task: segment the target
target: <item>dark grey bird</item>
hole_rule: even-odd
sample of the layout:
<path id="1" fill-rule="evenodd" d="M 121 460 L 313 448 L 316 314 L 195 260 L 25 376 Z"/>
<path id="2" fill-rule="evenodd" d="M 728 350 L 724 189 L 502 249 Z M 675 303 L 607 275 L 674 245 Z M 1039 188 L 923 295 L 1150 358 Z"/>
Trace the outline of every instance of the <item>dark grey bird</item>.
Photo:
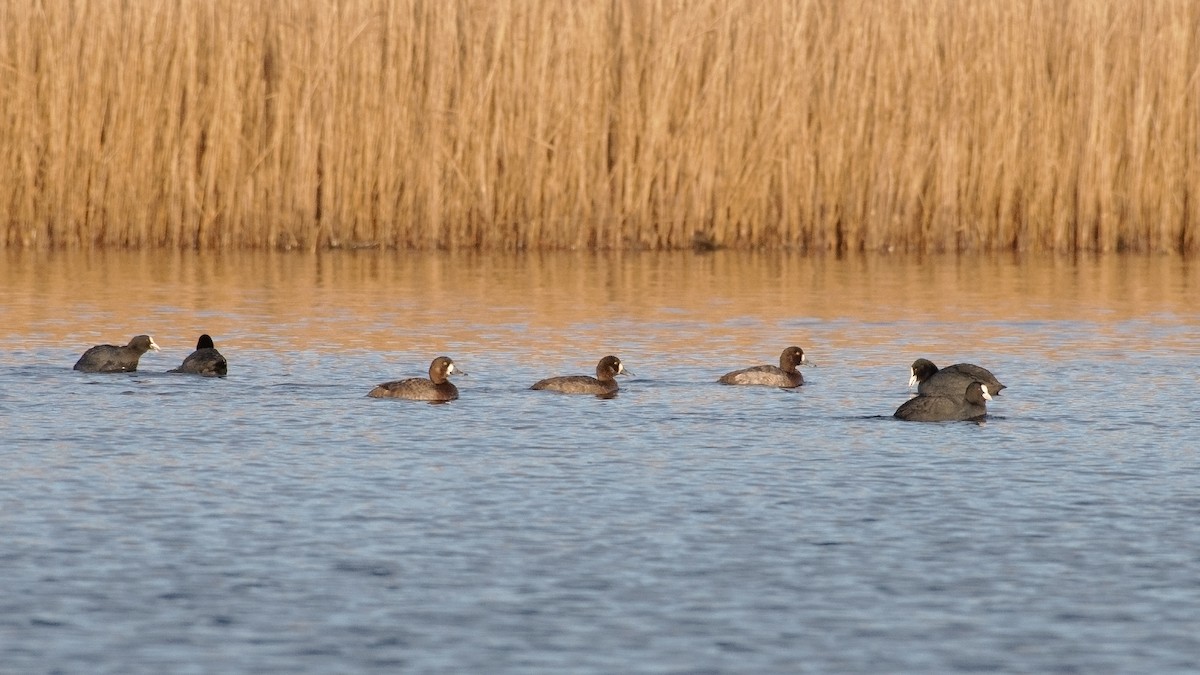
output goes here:
<path id="1" fill-rule="evenodd" d="M 961 363 L 940 369 L 928 359 L 919 358 L 911 365 L 909 386 L 917 385 L 919 394 L 958 396 L 971 381 L 978 381 L 986 385 L 990 394 L 994 396 L 1006 387 L 987 369 L 973 364 Z"/>
<path id="2" fill-rule="evenodd" d="M 227 373 L 227 360 L 215 347 L 212 338 L 207 334 L 201 334 L 197 342 L 196 350 L 187 357 L 178 368 L 166 372 L 173 373 L 185 373 L 213 377 L 225 377 Z"/>
<path id="3" fill-rule="evenodd" d="M 992 399 L 987 386 L 977 381 L 972 381 L 963 391 L 956 395 L 934 395 L 922 394 L 908 400 L 895 411 L 894 416 L 900 419 L 912 421 L 957 421 L 982 419 L 986 414 L 986 401 Z"/>
<path id="4" fill-rule="evenodd" d="M 137 370 L 140 357 L 148 351 L 159 351 L 159 347 L 149 335 L 138 335 L 131 339 L 126 346 L 106 345 L 97 345 L 85 351 L 75 364 L 73 370 L 85 372 L 132 372 Z"/>

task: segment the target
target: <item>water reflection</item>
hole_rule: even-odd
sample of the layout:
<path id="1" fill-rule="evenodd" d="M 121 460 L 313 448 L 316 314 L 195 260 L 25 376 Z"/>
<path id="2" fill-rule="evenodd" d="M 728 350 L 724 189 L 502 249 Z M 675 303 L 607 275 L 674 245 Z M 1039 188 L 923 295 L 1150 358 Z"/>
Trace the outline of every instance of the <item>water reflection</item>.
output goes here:
<path id="1" fill-rule="evenodd" d="M 992 336 L 988 324 L 1079 320 L 1114 323 L 1135 318 L 1174 327 L 1196 322 L 1189 260 L 1163 256 L 1021 257 L 802 256 L 777 253 L 533 253 L 516 255 L 371 251 L 314 253 L 240 252 L 223 253 L 82 251 L 4 251 L 2 319 L 9 333 L 35 343 L 90 344 L 150 331 L 160 343 L 181 346 L 203 331 L 247 349 L 401 349 L 418 338 L 429 352 L 481 342 L 534 343 L 541 349 L 588 354 L 621 350 L 621 332 L 653 330 L 664 351 L 704 351 L 693 332 L 676 338 L 671 329 L 682 324 L 704 327 L 704 339 L 744 347 L 748 358 L 776 342 L 748 332 L 746 321 L 790 324 L 851 320 L 867 324 L 903 321 L 954 324 L 958 333 L 946 336 L 947 345 Z M 1167 332 L 1164 340 L 1185 340 L 1184 334 Z"/>

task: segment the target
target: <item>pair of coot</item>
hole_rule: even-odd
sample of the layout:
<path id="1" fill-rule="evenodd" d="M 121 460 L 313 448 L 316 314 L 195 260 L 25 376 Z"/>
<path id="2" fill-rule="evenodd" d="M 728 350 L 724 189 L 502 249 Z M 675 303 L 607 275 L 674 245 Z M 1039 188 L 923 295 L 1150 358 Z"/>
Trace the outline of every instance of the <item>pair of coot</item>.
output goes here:
<path id="1" fill-rule="evenodd" d="M 92 373 L 133 372 L 137 370 L 141 356 L 148 351 L 159 351 L 160 348 L 149 335 L 138 335 L 131 339 L 127 345 L 121 346 L 105 344 L 89 348 L 74 365 L 73 370 Z M 223 377 L 227 375 L 227 361 L 215 347 L 212 338 L 207 334 L 202 334 L 198 339 L 196 350 L 187 357 L 180 366 L 167 372 Z"/>
<path id="2" fill-rule="evenodd" d="M 412 400 L 440 402 L 458 399 L 458 389 L 447 378 L 453 374 L 467 375 L 447 356 L 438 356 L 430 365 L 428 378 L 411 378 L 383 383 L 372 389 L 367 395 L 376 398 L 398 398 Z M 619 389 L 615 377 L 621 374 L 632 374 L 616 356 L 609 355 L 601 359 L 597 365 L 595 377 L 583 375 L 553 377 L 538 381 L 530 389 L 545 390 L 576 394 L 590 394 L 600 396 L 614 396 Z"/>
<path id="3" fill-rule="evenodd" d="M 928 359 L 920 358 L 912 364 L 909 385 L 918 384 L 918 395 L 902 404 L 894 413 L 896 418 L 913 421 L 946 421 L 979 420 L 987 414 L 986 402 L 1006 387 L 987 369 L 973 364 L 961 363 L 940 369 Z"/>

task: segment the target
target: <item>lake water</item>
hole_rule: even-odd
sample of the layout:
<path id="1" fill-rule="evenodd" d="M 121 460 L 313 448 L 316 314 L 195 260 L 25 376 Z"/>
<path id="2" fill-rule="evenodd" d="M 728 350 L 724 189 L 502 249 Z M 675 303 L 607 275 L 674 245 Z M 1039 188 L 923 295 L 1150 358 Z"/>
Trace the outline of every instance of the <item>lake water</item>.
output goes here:
<path id="1" fill-rule="evenodd" d="M 1167 673 L 1200 671 L 1200 306 L 1196 264 L 1178 257 L 810 257 L 740 253 L 487 255 L 348 252 L 322 254 L 7 252 L 0 252 L 0 562 L 0 673 L 766 673 L 889 672 Z M 916 358 L 984 364 L 1008 385 L 983 423 L 902 423 L 889 416 L 908 396 L 908 365 Z M 364 397 L 377 382 L 422 374 L 436 355 L 448 354 L 470 375 L 457 379 L 462 398 L 444 406 Z M 798 391 L 721 386 L 715 378 L 732 369 L 774 361 L 789 344 L 801 345 L 815 364 Z M 527 390 L 542 376 L 590 372 L 610 352 L 634 372 L 610 401 Z M 163 351 L 145 355 L 136 374 L 81 374 L 70 367 L 91 344 L 124 342 L 137 333 L 151 333 Z M 171 375 L 203 331 L 211 334 L 231 365 L 226 380 Z"/>

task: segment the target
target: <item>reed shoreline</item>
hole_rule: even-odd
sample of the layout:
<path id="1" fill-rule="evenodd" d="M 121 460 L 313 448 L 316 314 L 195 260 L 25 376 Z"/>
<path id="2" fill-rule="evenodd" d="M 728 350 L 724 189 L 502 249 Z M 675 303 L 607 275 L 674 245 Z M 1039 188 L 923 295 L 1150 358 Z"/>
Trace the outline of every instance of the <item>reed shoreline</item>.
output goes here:
<path id="1" fill-rule="evenodd" d="M 1183 0 L 1038 2 L 736 0 L 571 2 L 378 0 L 243 2 L 235 0 L 181 0 L 171 3 L 55 2 L 0 5 L 0 248 L 655 250 L 726 248 L 807 251 L 1118 251 L 1194 253 L 1200 242 L 1200 3 Z"/>

